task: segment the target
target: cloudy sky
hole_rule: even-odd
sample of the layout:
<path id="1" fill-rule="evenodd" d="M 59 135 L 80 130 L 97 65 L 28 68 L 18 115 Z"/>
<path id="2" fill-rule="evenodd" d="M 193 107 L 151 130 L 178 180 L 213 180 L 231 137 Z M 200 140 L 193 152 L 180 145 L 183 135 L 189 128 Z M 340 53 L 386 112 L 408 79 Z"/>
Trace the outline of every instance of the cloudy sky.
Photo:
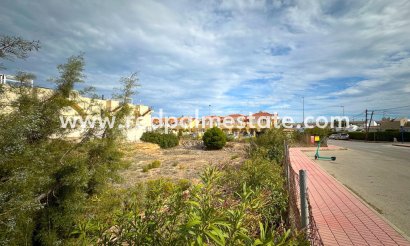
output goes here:
<path id="1" fill-rule="evenodd" d="M 176 116 L 194 114 L 195 108 L 204 114 L 246 113 L 262 110 L 291 116 L 300 121 L 302 114 L 302 97 L 305 97 L 305 115 L 342 115 L 342 105 L 347 115 L 362 118 L 364 109 L 393 109 L 377 112 L 379 116 L 409 116 L 410 107 L 396 108 L 410 105 L 410 1 L 404 0 L 386 1 L 333 0 L 313 1 L 300 0 L 244 1 L 214 1 L 210 0 L 190 1 L 113 1 L 3 0 L 0 10 L 0 34 L 21 36 L 26 39 L 41 40 L 42 49 L 23 61 L 6 62 L 7 70 L 1 72 L 11 74 L 18 70 L 30 71 L 37 75 L 36 85 L 53 87 L 47 79 L 56 75 L 56 65 L 64 63 L 67 57 L 85 52 L 87 84 L 95 86 L 107 98 L 118 85 L 119 78 L 135 71 L 139 73 L 141 87 L 133 102 L 153 106 L 157 112 L 161 108 L 167 113 Z"/>

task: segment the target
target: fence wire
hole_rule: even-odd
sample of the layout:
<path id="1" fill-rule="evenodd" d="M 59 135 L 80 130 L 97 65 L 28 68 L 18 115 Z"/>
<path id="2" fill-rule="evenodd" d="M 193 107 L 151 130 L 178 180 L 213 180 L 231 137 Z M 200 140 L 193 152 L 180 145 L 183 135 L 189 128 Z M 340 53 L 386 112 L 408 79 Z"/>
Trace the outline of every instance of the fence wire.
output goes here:
<path id="1" fill-rule="evenodd" d="M 307 238 L 311 245 L 318 246 L 322 246 L 324 245 L 320 235 L 313 215 L 309 197 L 308 192 L 306 192 L 307 196 L 308 210 L 308 225 L 306 229 L 302 227 L 301 215 L 300 190 L 299 181 L 300 183 L 298 170 L 296 171 L 292 166 L 290 160 L 289 151 L 289 147 L 285 142 L 284 146 L 285 150 L 284 166 L 289 199 L 288 203 L 289 209 L 289 218 L 291 226 L 295 228 L 300 231 L 305 231 Z"/>

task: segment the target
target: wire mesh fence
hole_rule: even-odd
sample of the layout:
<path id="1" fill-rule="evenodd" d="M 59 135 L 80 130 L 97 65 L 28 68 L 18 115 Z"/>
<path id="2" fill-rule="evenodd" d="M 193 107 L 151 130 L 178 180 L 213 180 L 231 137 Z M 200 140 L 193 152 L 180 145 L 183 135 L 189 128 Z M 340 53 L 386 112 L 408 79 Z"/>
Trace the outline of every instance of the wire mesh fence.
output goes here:
<path id="1" fill-rule="evenodd" d="M 284 166 L 286 179 L 286 183 L 288 192 L 289 199 L 288 203 L 289 207 L 289 220 L 292 226 L 293 227 L 300 231 L 304 231 L 311 245 L 315 245 L 322 246 L 323 242 L 320 236 L 315 220 L 313 216 L 312 209 L 310 202 L 309 196 L 306 188 L 305 195 L 306 193 L 307 207 L 308 212 L 307 214 L 308 218 L 302 218 L 301 214 L 301 198 L 299 170 L 296 171 L 292 166 L 290 160 L 289 151 L 289 147 L 285 141 L 284 146 L 285 151 Z M 307 223 L 302 223 L 302 219 L 306 219 Z M 308 225 L 304 228 L 304 224 Z"/>
<path id="2" fill-rule="evenodd" d="M 310 240 L 311 245 L 316 245 L 320 246 L 324 245 L 318 230 L 314 217 L 313 217 L 311 204 L 309 199 L 309 195 L 307 195 L 308 211 L 309 220 L 308 227 L 308 232 L 307 234 L 309 242 Z"/>

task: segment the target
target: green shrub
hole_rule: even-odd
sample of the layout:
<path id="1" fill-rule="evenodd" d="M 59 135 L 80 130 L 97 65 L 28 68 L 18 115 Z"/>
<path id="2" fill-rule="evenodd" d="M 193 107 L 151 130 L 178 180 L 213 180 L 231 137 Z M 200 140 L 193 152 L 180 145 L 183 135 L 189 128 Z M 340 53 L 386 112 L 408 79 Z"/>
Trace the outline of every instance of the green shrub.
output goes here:
<path id="1" fill-rule="evenodd" d="M 179 144 L 179 140 L 177 136 L 173 134 L 165 134 L 154 132 L 146 132 L 142 134 L 141 140 L 145 142 L 149 142 L 157 144 L 162 148 L 169 148 L 177 146 Z"/>
<path id="2" fill-rule="evenodd" d="M 323 147 L 327 147 L 327 144 L 328 136 L 333 133 L 332 132 L 330 128 L 323 128 L 316 127 L 312 128 L 306 128 L 304 134 L 307 135 L 308 135 L 308 142 L 310 145 L 310 136 L 319 136 L 320 138 L 321 146 Z"/>
<path id="3" fill-rule="evenodd" d="M 222 149 L 226 144 L 226 135 L 222 130 L 217 127 L 213 127 L 213 128 L 208 129 L 205 133 L 202 139 L 207 149 L 211 150 L 215 150 Z"/>
<path id="4" fill-rule="evenodd" d="M 400 132 L 396 130 L 396 131 L 375 132 L 369 132 L 368 135 L 368 140 L 371 141 L 393 141 L 395 137 L 398 141 L 402 141 L 402 136 Z M 349 137 L 350 139 L 361 140 L 365 140 L 365 136 L 367 134 L 364 132 L 349 132 Z M 403 133 L 404 141 L 409 142 L 410 140 L 410 132 L 405 132 Z"/>
<path id="5" fill-rule="evenodd" d="M 208 168 L 201 174 L 201 183 L 194 185 L 185 179 L 176 183 L 169 180 L 161 179 L 140 184 L 123 195 L 124 204 L 117 209 L 114 217 L 103 222 L 96 216 L 90 216 L 88 220 L 84 220 L 74 233 L 80 240 L 76 243 L 108 245 L 115 243 L 117 245 L 127 244 L 136 245 L 297 245 L 303 241 L 291 235 L 289 229 L 283 226 L 282 214 L 286 207 L 286 194 L 283 190 L 283 179 L 272 161 L 260 160 L 251 161 L 238 172 L 233 169 L 226 172 L 219 171 L 215 168 Z"/>
<path id="6" fill-rule="evenodd" d="M 148 164 L 143 167 L 143 172 L 146 172 L 151 169 L 157 168 L 161 166 L 161 162 L 158 160 L 156 160 Z"/>
<path id="7" fill-rule="evenodd" d="M 353 132 L 349 133 L 349 138 L 351 139 L 360 140 L 364 140 L 365 138 L 365 132 Z"/>
<path id="8" fill-rule="evenodd" d="M 228 134 L 226 137 L 226 141 L 229 142 L 235 141 L 235 136 L 232 134 Z"/>
<path id="9" fill-rule="evenodd" d="M 284 141 L 288 139 L 286 135 L 282 129 L 278 129 L 274 128 L 275 129 L 270 129 L 259 135 L 251 140 L 250 145 L 250 151 L 249 153 L 251 157 L 256 157 L 254 156 L 262 157 L 267 159 L 276 161 L 276 163 L 281 163 L 284 155 Z"/>
<path id="10" fill-rule="evenodd" d="M 193 184 L 187 180 L 173 181 L 161 179 L 141 183 L 127 191 L 118 193 L 123 198 L 108 202 L 100 201 L 101 211 L 114 211 L 109 215 L 98 210 L 87 212 L 87 217 L 79 221 L 73 234 L 76 238 L 75 243 L 87 245 L 97 244 L 102 245 L 121 244 L 134 245 L 309 245 L 305 239 L 294 233 L 290 234 L 290 226 L 286 223 L 287 217 L 287 196 L 281 167 L 277 161 L 282 159 L 283 140 L 287 137 L 281 130 L 271 130 L 253 140 L 252 145 L 250 159 L 239 165 L 226 166 L 222 172 L 215 167 L 207 168 L 200 176 L 201 182 Z M 117 201 L 123 201 L 114 210 L 112 204 Z M 104 199 L 110 199 L 107 195 Z"/>

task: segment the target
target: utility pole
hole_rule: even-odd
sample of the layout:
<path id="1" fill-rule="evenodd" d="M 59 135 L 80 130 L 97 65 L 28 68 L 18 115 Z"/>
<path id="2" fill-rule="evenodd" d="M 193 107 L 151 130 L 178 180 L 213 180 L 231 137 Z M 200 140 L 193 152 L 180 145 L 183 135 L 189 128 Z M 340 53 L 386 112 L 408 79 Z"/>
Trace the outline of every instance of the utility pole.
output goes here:
<path id="1" fill-rule="evenodd" d="M 211 105 L 209 103 L 209 108 L 208 112 L 209 114 L 207 115 L 211 116 Z"/>
<path id="2" fill-rule="evenodd" d="M 345 127 L 347 127 L 346 123 L 347 124 L 348 123 L 344 120 L 343 119 L 341 123 L 342 128 Z M 339 107 L 343 108 L 342 109 L 343 115 L 342 115 L 344 119 L 345 114 L 344 110 L 344 106 L 343 105 Z M 343 124 L 343 120 L 345 123 Z"/>
<path id="3" fill-rule="evenodd" d="M 370 117 L 369 127 L 367 128 L 371 128 L 370 127 L 372 120 L 374 112 L 373 110 Z M 365 136 L 367 137 L 367 135 Z M 365 139 L 367 140 L 367 138 Z M 369 130 L 368 131 L 369 133 Z"/>
<path id="4" fill-rule="evenodd" d="M 365 123 L 365 141 L 367 141 L 368 135 L 368 122 L 367 118 L 368 116 L 368 111 L 366 108 L 365 113 L 365 118 L 366 116 Z"/>
<path id="5" fill-rule="evenodd" d="M 368 123 L 367 118 L 368 114 L 368 110 L 366 108 L 366 129 L 365 140 L 368 141 L 368 136 L 369 130 L 372 120 L 374 112 L 373 110 L 371 113 L 370 120 Z"/>

